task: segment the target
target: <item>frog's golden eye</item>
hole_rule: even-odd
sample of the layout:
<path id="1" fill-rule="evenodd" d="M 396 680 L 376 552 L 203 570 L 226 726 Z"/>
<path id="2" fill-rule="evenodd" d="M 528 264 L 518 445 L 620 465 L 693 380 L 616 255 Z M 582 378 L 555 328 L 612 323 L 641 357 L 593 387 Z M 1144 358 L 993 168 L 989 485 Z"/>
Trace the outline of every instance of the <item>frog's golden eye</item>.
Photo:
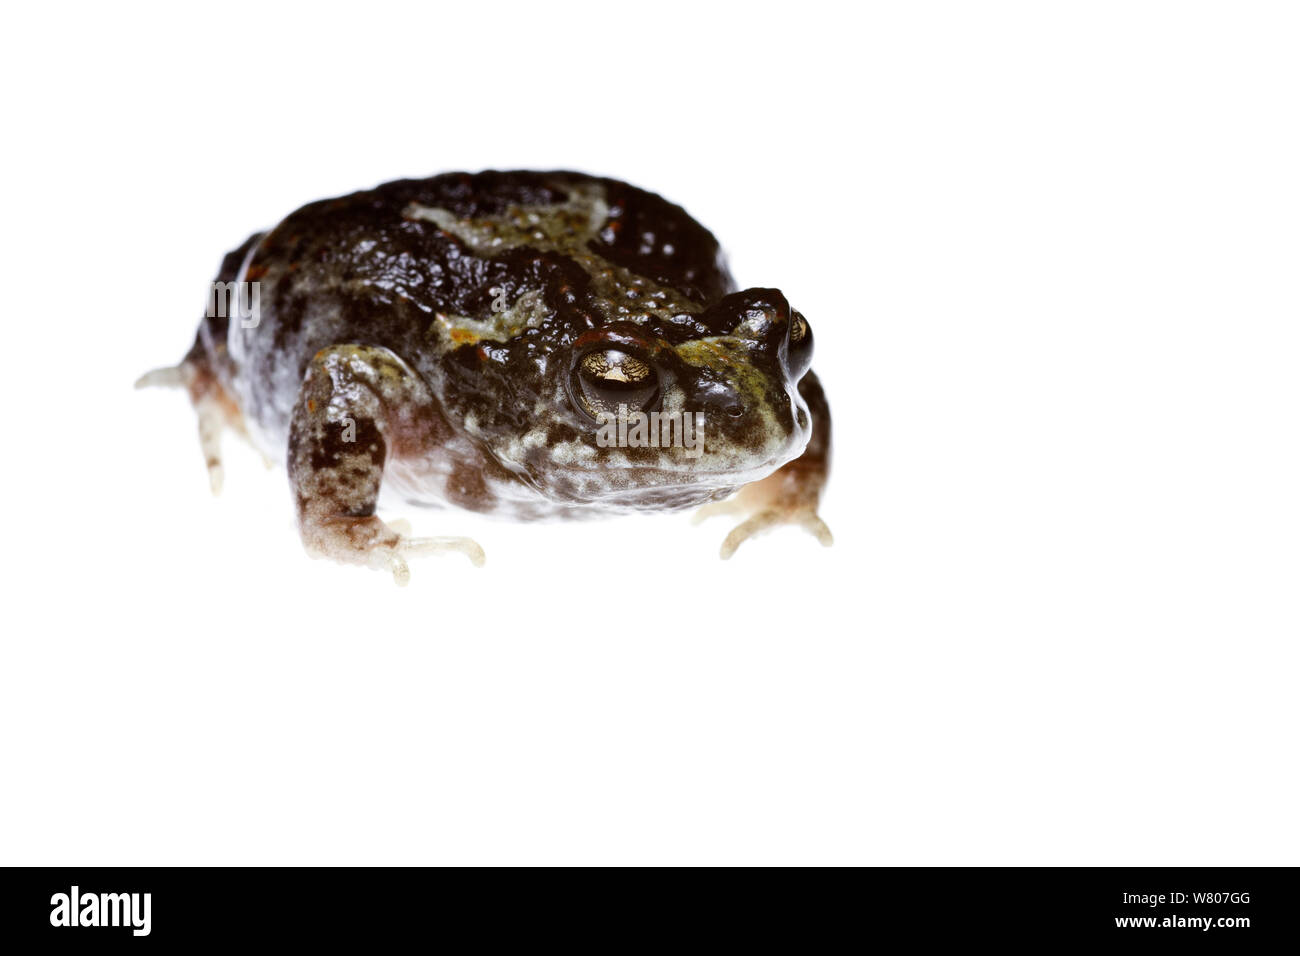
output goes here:
<path id="1" fill-rule="evenodd" d="M 787 367 L 792 378 L 798 380 L 807 370 L 811 364 L 813 345 L 813 337 L 810 325 L 801 313 L 794 311 L 791 316 L 787 354 Z"/>
<path id="2" fill-rule="evenodd" d="M 626 406 L 628 411 L 648 411 L 659 401 L 659 377 L 651 365 L 639 357 L 617 349 L 604 349 L 586 354 L 574 368 L 574 396 L 588 413 L 594 417 L 603 412 L 618 412 L 620 406 Z"/>

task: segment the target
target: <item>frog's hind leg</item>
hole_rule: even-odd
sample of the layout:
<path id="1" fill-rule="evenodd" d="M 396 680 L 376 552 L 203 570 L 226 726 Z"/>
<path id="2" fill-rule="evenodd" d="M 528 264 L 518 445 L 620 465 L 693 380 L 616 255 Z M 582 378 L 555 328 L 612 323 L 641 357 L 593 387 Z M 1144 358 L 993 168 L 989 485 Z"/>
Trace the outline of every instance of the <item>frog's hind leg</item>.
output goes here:
<path id="1" fill-rule="evenodd" d="M 484 550 L 472 539 L 455 537 L 411 538 L 404 523 L 386 523 L 374 514 L 386 463 L 394 459 L 422 456 L 439 443 L 437 403 L 424 381 L 390 350 L 374 346 L 342 345 L 324 349 L 314 357 L 307 371 L 291 419 L 288 452 L 288 467 L 303 545 L 310 555 L 391 572 L 398 585 L 409 582 L 408 557 L 438 552 L 461 551 L 476 565 L 484 564 Z"/>
<path id="2" fill-rule="evenodd" d="M 200 446 L 206 462 L 212 494 L 219 494 L 223 485 L 224 473 L 221 457 L 221 439 L 223 430 L 228 428 L 247 438 L 243 417 L 236 402 L 220 383 L 197 345 L 179 365 L 156 369 L 146 373 L 136 381 L 135 388 L 158 387 L 185 388 L 197 415 Z"/>

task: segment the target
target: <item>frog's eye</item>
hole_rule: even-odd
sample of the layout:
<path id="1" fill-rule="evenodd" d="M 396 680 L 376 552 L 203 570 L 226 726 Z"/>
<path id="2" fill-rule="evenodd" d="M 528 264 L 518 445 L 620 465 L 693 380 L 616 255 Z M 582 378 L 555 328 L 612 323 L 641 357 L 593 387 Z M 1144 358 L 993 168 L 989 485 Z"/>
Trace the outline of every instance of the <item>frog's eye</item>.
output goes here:
<path id="1" fill-rule="evenodd" d="M 796 381 L 801 378 L 811 365 L 813 346 L 813 335 L 810 325 L 801 313 L 794 311 L 791 316 L 787 356 L 787 366 L 790 376 Z"/>
<path id="2" fill-rule="evenodd" d="M 648 362 L 632 354 L 616 349 L 602 349 L 583 356 L 575 367 L 573 377 L 573 396 L 591 416 L 596 417 L 602 412 L 618 413 L 620 406 L 626 406 L 628 411 L 647 411 L 659 401 L 659 382 L 657 373 Z"/>

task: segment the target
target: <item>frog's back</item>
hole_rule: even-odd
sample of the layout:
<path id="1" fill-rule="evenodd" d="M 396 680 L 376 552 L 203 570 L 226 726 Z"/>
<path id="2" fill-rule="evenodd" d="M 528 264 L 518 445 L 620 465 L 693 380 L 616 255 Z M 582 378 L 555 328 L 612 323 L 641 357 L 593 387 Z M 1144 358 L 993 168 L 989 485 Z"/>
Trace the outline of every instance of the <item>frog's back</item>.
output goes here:
<path id="1" fill-rule="evenodd" d="M 343 342 L 388 347 L 421 369 L 437 392 L 442 359 L 451 351 L 532 331 L 563 341 L 613 318 L 632 321 L 702 308 L 735 289 L 714 236 L 678 206 L 626 183 L 572 172 L 449 173 L 428 179 L 394 181 L 370 190 L 306 205 L 229 256 L 220 278 L 256 284 L 256 316 L 244 323 L 207 319 L 206 339 L 229 350 L 216 363 L 249 422 L 273 444 L 281 443 L 306 366 L 320 349 Z M 506 311 L 492 306 L 503 289 L 514 299 L 527 290 L 522 307 Z"/>

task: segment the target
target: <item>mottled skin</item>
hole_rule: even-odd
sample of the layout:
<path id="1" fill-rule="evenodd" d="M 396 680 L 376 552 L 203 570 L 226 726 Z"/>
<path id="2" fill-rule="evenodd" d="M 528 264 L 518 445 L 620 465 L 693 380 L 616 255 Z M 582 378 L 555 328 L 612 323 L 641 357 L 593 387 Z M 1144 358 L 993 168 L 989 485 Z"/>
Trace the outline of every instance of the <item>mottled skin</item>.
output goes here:
<path id="1" fill-rule="evenodd" d="M 831 535 L 816 514 L 830 459 L 830 410 L 810 365 L 813 332 L 778 290 L 761 288 L 737 292 L 714 237 L 675 204 L 624 183 L 567 172 L 486 172 L 401 181 L 304 207 L 226 256 L 217 281 L 258 282 L 261 306 L 253 322 L 207 316 L 183 364 L 145 376 L 141 384 L 184 384 L 199 412 L 201 438 L 216 489 L 220 485 L 219 435 L 222 425 L 244 430 L 266 456 L 287 462 L 304 543 L 310 553 L 392 570 L 400 583 L 408 576 L 403 554 L 455 548 L 481 563 L 482 549 L 464 538 L 410 539 L 374 515 L 381 498 L 532 518 L 678 509 L 717 501 L 702 513 L 735 512 L 747 519 L 723 543 L 724 558 L 749 534 L 779 523 L 801 523 L 829 545 Z M 599 447 L 594 412 L 625 395 L 646 411 L 704 413 L 704 453 L 690 458 L 681 447 Z"/>

